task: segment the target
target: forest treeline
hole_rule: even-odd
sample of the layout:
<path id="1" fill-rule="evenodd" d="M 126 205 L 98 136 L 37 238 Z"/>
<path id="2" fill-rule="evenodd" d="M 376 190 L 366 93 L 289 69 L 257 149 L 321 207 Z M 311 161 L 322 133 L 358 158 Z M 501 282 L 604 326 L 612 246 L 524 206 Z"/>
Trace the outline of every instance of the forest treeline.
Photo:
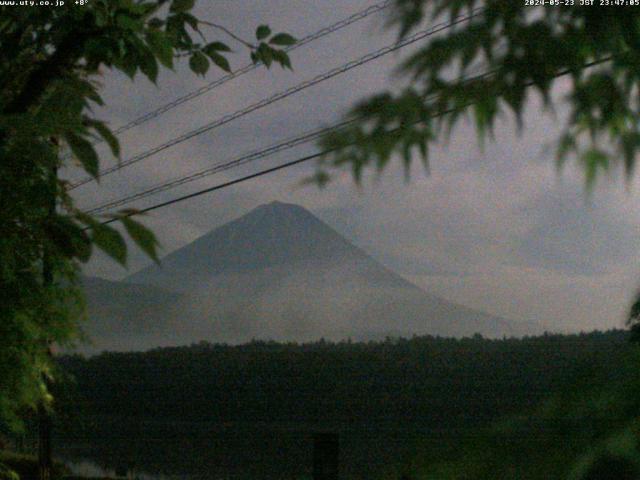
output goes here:
<path id="1" fill-rule="evenodd" d="M 60 401 L 61 418 L 74 424 L 83 424 L 90 418 L 125 417 L 131 421 L 219 422 L 227 424 L 289 424 L 323 427 L 339 425 L 442 429 L 465 428 L 481 425 L 502 416 L 535 408 L 544 399 L 564 390 L 578 378 L 588 378 L 590 386 L 608 383 L 624 373 L 617 367 L 634 347 L 628 340 L 628 332 L 616 331 L 569 335 L 547 335 L 517 339 L 491 340 L 478 336 L 462 339 L 419 337 L 363 343 L 322 341 L 306 344 L 257 342 L 236 346 L 202 343 L 184 347 L 164 348 L 132 353 L 104 353 L 93 357 L 67 356 L 59 360 L 72 379 Z"/>

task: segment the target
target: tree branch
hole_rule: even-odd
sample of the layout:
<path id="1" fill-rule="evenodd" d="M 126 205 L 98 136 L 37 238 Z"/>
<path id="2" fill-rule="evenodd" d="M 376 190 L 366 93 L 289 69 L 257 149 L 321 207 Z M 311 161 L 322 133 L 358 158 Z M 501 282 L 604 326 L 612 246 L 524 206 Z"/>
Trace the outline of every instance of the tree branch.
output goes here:
<path id="1" fill-rule="evenodd" d="M 257 48 L 256 45 L 246 41 L 235 34 L 225 27 L 221 25 L 206 21 L 199 20 L 199 23 L 206 25 L 219 30 L 223 32 L 235 40 L 241 43 L 249 48 L 253 50 L 253 49 Z"/>

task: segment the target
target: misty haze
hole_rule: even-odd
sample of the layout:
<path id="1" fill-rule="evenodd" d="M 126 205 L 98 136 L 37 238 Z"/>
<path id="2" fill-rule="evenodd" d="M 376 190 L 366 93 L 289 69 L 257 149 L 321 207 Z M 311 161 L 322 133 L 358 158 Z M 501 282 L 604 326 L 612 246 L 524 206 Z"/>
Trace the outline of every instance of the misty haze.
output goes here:
<path id="1" fill-rule="evenodd" d="M 241 343 L 253 340 L 272 340 L 290 342 L 306 342 L 318 340 L 382 340 L 386 337 L 410 337 L 414 335 L 465 336 L 480 334 L 493 338 L 539 333 L 543 331 L 538 325 L 499 318 L 455 304 L 428 294 L 379 263 L 300 206 L 275 202 L 258 207 L 240 218 L 217 228 L 162 259 L 160 265 L 148 267 L 117 283 L 90 277 L 83 280 L 88 300 L 89 323 L 84 327 L 92 340 L 92 350 L 143 350 L 158 346 L 183 345 L 205 341 L 216 343 Z"/>
<path id="2" fill-rule="evenodd" d="M 0 2 L 0 480 L 640 480 L 640 185 L 637 167 L 640 150 L 640 0 L 233 0 L 14 0 Z"/>

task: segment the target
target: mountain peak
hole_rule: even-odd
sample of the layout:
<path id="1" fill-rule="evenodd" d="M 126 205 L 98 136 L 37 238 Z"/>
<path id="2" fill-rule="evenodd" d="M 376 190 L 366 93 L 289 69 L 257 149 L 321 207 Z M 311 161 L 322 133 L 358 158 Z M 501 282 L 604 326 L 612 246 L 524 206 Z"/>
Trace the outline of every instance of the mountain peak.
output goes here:
<path id="1" fill-rule="evenodd" d="M 319 234 L 322 231 L 332 230 L 311 212 L 305 208 L 297 204 L 275 201 L 260 205 L 242 216 L 222 227 L 230 227 L 235 230 L 246 233 L 251 230 L 264 241 L 270 238 L 277 243 L 284 238 L 288 238 L 292 235 L 297 236 L 310 234 L 310 230 Z"/>
<path id="2" fill-rule="evenodd" d="M 269 206 L 275 208 L 275 207 L 286 208 L 290 208 L 292 207 L 297 208 L 301 208 L 299 205 L 295 204 L 278 201 L 277 200 L 261 205 L 264 206 Z"/>
<path id="3" fill-rule="evenodd" d="M 244 216 L 248 216 L 255 213 L 280 214 L 289 214 L 293 213 L 311 215 L 313 214 L 301 206 L 296 204 L 277 201 L 273 201 L 271 202 L 260 205 L 249 212 Z"/>
<path id="4" fill-rule="evenodd" d="M 376 261 L 306 209 L 298 205 L 276 201 L 256 207 L 246 214 L 211 231 L 162 259 L 162 267 L 153 265 L 129 277 L 127 282 L 154 286 L 179 294 L 179 298 L 162 303 L 157 314 L 145 307 L 135 311 L 143 320 L 158 314 L 170 328 L 182 321 L 187 326 L 178 328 L 189 339 L 214 339 L 218 341 L 245 341 L 251 338 L 263 338 L 308 340 L 322 337 L 334 339 L 392 331 L 407 335 L 414 334 L 466 335 L 478 332 L 492 336 L 509 334 L 518 328 L 504 320 L 454 304 L 428 294 Z M 131 297 L 130 290 L 125 287 L 126 301 Z"/>
<path id="5" fill-rule="evenodd" d="M 304 207 L 294 204 L 275 201 L 257 207 L 240 217 L 213 230 L 162 259 L 162 267 L 153 265 L 129 277 L 131 283 L 149 283 L 174 289 L 187 290 L 195 288 L 206 279 L 231 272 L 238 273 L 295 264 L 301 268 L 309 268 L 313 265 L 340 263 L 342 258 L 360 259 L 366 263 L 368 257 Z"/>

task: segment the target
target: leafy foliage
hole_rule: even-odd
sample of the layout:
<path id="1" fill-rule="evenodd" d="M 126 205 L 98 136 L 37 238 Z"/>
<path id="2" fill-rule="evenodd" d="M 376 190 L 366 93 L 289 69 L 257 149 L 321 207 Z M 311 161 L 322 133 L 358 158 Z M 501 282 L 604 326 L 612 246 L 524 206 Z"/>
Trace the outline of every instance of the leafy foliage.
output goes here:
<path id="1" fill-rule="evenodd" d="M 38 478 L 38 463 L 36 457 L 0 451 L 0 480 L 8 480 L 33 479 Z M 68 470 L 64 465 L 54 462 L 52 476 L 54 479 L 67 478 Z M 5 466 L 1 467 L 3 463 Z"/>
<path id="2" fill-rule="evenodd" d="M 92 116 L 91 106 L 103 105 L 97 80 L 105 69 L 119 70 L 133 79 L 140 74 L 155 82 L 162 67 L 172 69 L 176 60 L 186 56 L 193 72 L 202 76 L 208 72 L 211 63 L 225 71 L 232 70 L 226 56 L 232 50 L 225 42 L 207 40 L 201 28 L 210 24 L 191 14 L 195 0 L 94 0 L 80 9 L 72 3 L 56 8 L 0 6 L 0 233 L 0 420 L 16 427 L 20 411 L 50 397 L 45 380 L 55 377 L 48 350 L 49 345 L 65 345 L 78 338 L 78 322 L 83 316 L 82 297 L 75 285 L 79 265 L 89 260 L 94 245 L 123 265 L 127 258 L 127 245 L 118 230 L 78 210 L 67 191 L 67 183 L 55 173 L 68 162 L 58 154 L 62 146 L 68 146 L 75 163 L 98 180 L 100 169 L 99 158 L 94 145 L 96 139 L 103 139 L 116 157 L 120 152 L 118 141 L 104 122 Z M 136 244 L 156 262 L 158 243 L 153 234 L 131 217 L 136 211 L 123 211 L 115 215 Z M 283 66 L 290 67 L 288 56 L 281 49 L 273 48 L 268 53 Z M 285 44 L 293 40 L 281 33 L 274 45 Z M 251 55 L 263 59 L 257 48 L 249 45 Z"/>
<path id="3" fill-rule="evenodd" d="M 321 160 L 318 178 L 327 179 L 327 169 L 349 167 L 358 181 L 364 167 L 384 168 L 396 153 L 409 165 L 416 153 L 427 163 L 430 145 L 455 128 L 464 114 L 470 114 L 480 139 L 490 136 L 498 118 L 509 112 L 523 129 L 523 110 L 533 91 L 539 93 L 547 108 L 554 108 L 550 90 L 563 77 L 563 85 L 568 85 L 564 100 L 570 108 L 568 122 L 559 128 L 557 151 L 560 164 L 575 156 L 584 166 L 587 184 L 591 186 L 600 172 L 620 162 L 631 175 L 640 147 L 640 105 L 638 95 L 640 80 L 640 11 L 634 8 L 586 7 L 578 5 L 555 8 L 526 6 L 525 2 L 497 0 L 396 0 L 389 23 L 403 38 L 426 22 L 455 21 L 456 25 L 415 52 L 403 63 L 398 73 L 412 81 L 402 92 L 380 94 L 362 102 L 349 115 L 359 120 L 348 128 L 332 134 L 323 140 L 322 147 L 332 151 Z M 485 74 L 470 77 L 469 70 L 483 64 Z"/>
<path id="4" fill-rule="evenodd" d="M 348 116 L 355 120 L 347 127 L 331 133 L 321 141 L 321 148 L 328 152 L 320 161 L 316 174 L 308 180 L 321 186 L 329 182 L 331 168 L 349 168 L 358 183 L 367 168 L 384 169 L 394 156 L 401 157 L 407 173 L 416 156 L 428 167 L 429 146 L 451 134 L 465 116 L 470 117 L 481 141 L 492 136 L 498 118 L 511 116 L 521 131 L 525 128 L 523 114 L 528 100 L 536 93 L 550 111 L 560 104 L 568 105 L 569 113 L 566 123 L 557 125 L 556 160 L 560 166 L 573 159 L 583 167 L 587 189 L 592 188 L 599 174 L 621 165 L 628 176 L 632 176 L 640 150 L 640 13 L 638 8 L 576 5 L 558 8 L 532 7 L 523 2 L 498 0 L 395 0 L 388 26 L 398 29 L 400 37 L 405 37 L 426 22 L 447 21 L 456 24 L 410 55 L 399 68 L 398 75 L 410 79 L 410 85 L 396 93 L 382 93 L 365 100 L 353 108 Z M 630 325 L 638 325 L 640 307 L 640 296 L 629 318 Z M 551 95 L 552 88 L 561 82 L 564 97 L 556 102 Z M 472 76 L 469 71 L 483 65 L 484 73 Z"/>
<path id="5" fill-rule="evenodd" d="M 459 454 L 432 465 L 416 464 L 417 477 L 427 479 L 479 479 L 502 478 L 535 479 L 562 478 L 572 480 L 607 479 L 636 479 L 640 474 L 640 435 L 638 411 L 638 395 L 640 388 L 637 366 L 639 359 L 637 347 L 629 349 L 606 369 L 591 370 L 584 368 L 557 393 L 530 412 L 506 417 L 472 439 L 459 446 Z"/>
<path id="6" fill-rule="evenodd" d="M 273 62 L 279 63 L 282 68 L 287 68 L 292 70 L 292 66 L 289 58 L 285 51 L 276 47 L 281 46 L 285 47 L 290 46 L 296 43 L 296 39 L 288 33 L 282 33 L 272 34 L 271 29 L 265 25 L 260 25 L 256 31 L 256 39 L 260 42 L 251 56 L 254 63 L 261 62 L 269 68 Z"/>

